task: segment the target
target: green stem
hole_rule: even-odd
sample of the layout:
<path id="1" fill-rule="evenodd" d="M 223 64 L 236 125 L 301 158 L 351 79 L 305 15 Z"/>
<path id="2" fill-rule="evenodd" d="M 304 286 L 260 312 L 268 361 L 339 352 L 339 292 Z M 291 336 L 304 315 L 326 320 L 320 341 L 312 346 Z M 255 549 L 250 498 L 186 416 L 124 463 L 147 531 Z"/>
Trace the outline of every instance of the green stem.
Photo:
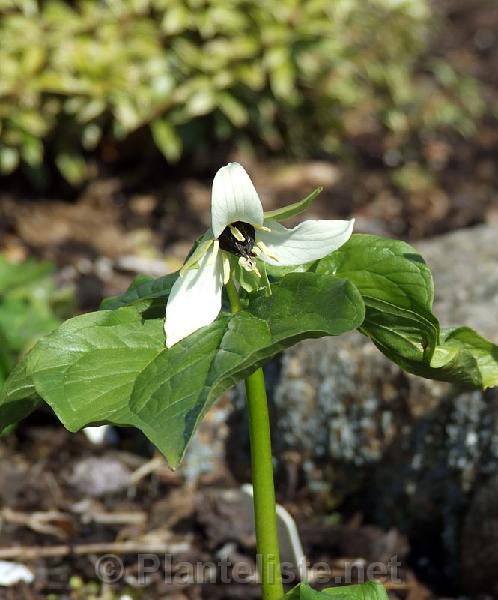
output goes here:
<path id="1" fill-rule="evenodd" d="M 246 395 L 249 414 L 250 437 L 254 502 L 258 563 L 262 584 L 263 600 L 278 600 L 284 596 L 281 573 L 276 518 L 276 504 L 274 487 L 269 414 L 263 369 L 259 368 L 245 379 Z M 238 312 L 241 308 L 240 299 L 234 283 L 231 279 L 226 285 L 227 292 L 233 312 Z"/>

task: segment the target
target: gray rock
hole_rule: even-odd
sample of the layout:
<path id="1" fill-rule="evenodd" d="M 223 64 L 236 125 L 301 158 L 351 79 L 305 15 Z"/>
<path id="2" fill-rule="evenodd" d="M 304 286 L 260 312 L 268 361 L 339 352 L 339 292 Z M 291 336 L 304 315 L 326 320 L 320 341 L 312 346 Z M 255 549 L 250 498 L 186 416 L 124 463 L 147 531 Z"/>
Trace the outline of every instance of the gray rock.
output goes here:
<path id="1" fill-rule="evenodd" d="M 468 512 L 465 517 L 462 535 L 462 545 L 461 552 L 463 577 L 466 589 L 475 594 L 480 593 L 489 594 L 489 598 L 498 598 L 498 505 L 497 501 L 498 495 L 498 474 L 495 474 L 479 486 L 471 502 Z"/>
<path id="2" fill-rule="evenodd" d="M 452 580 L 459 576 L 459 541 L 463 516 L 481 478 L 496 471 L 498 454 L 498 393 L 465 392 L 450 385 L 407 375 L 385 358 L 368 339 L 355 332 L 349 335 L 303 342 L 284 354 L 278 379 L 272 391 L 274 418 L 273 440 L 279 467 L 289 474 L 286 491 L 292 494 L 292 482 L 303 476 L 307 486 L 330 505 L 347 501 L 348 508 L 361 510 L 369 521 L 385 527 L 396 527 L 409 535 L 415 556 Z M 433 271 L 436 287 L 435 311 L 444 326 L 468 324 L 498 343 L 498 229 L 487 225 L 443 236 L 417 245 Z"/>
<path id="3" fill-rule="evenodd" d="M 130 485 L 130 478 L 131 472 L 122 462 L 115 458 L 106 455 L 101 457 L 89 457 L 81 459 L 74 464 L 71 475 L 68 479 L 69 483 L 83 494 L 94 497 L 97 497 L 118 492 Z"/>
<path id="4" fill-rule="evenodd" d="M 498 343 L 498 225 L 487 225 L 459 231 L 417 244 L 417 248 L 433 271 L 436 291 L 434 309 L 444 326 L 459 325 L 464 323 L 476 329 Z"/>

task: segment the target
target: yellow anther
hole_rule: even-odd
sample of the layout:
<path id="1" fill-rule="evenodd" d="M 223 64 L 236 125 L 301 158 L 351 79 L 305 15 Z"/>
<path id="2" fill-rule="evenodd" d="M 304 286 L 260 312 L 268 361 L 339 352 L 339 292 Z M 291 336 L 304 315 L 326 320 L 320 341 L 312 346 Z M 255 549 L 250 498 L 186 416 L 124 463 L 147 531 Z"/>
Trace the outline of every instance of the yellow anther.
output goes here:
<path id="1" fill-rule="evenodd" d="M 272 254 L 268 247 L 262 241 L 258 241 L 256 244 L 263 253 L 269 258 L 278 262 L 279 262 L 279 260 L 276 256 Z M 253 247 L 253 251 L 254 253 L 254 249 Z"/>
<path id="2" fill-rule="evenodd" d="M 253 225 L 256 230 L 265 232 L 269 232 L 272 230 L 268 227 L 263 225 Z"/>
<path id="3" fill-rule="evenodd" d="M 237 227 L 233 226 L 234 225 L 229 225 L 229 228 L 234 238 L 238 241 L 242 242 L 246 241 L 244 236 Z"/>
<path id="4" fill-rule="evenodd" d="M 240 266 L 245 270 L 248 272 L 253 272 L 258 276 L 256 277 L 261 277 L 261 275 L 257 267 L 255 262 L 251 259 L 246 257 L 241 256 L 238 261 Z"/>
<path id="5" fill-rule="evenodd" d="M 225 285 L 227 284 L 230 278 L 230 261 L 228 257 L 224 252 L 223 254 L 223 281 Z"/>
<path id="6" fill-rule="evenodd" d="M 216 240 L 213 243 L 213 248 L 212 253 L 208 260 L 208 264 L 211 265 L 215 262 L 219 251 L 219 242 L 220 241 Z"/>

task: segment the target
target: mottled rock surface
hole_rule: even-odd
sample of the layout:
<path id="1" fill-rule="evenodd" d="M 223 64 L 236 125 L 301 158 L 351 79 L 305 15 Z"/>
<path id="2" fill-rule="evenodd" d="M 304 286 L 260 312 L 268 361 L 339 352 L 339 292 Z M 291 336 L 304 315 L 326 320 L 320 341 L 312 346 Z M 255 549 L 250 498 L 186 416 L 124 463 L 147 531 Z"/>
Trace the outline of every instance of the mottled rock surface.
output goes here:
<path id="1" fill-rule="evenodd" d="M 444 326 L 466 323 L 468 325 L 477 329 L 498 343 L 498 224 L 481 226 L 441 236 L 432 240 L 417 244 L 417 248 L 426 260 L 434 274 L 436 294 L 435 299 L 435 311 Z"/>
<path id="2" fill-rule="evenodd" d="M 498 598 L 498 474 L 496 473 L 491 477 L 483 482 L 478 488 L 471 502 L 464 521 L 462 536 L 461 558 L 463 579 L 467 590 L 472 593 L 478 593 L 483 591 L 482 581 L 488 582 L 486 592 L 493 598 Z"/>
<path id="3" fill-rule="evenodd" d="M 462 391 L 448 384 L 429 381 L 406 374 L 390 362 L 363 335 L 355 334 L 302 342 L 284 354 L 279 375 L 271 391 L 274 414 L 273 440 L 280 471 L 288 475 L 281 489 L 291 496 L 295 482 L 302 481 L 330 506 L 344 504 L 350 509 L 362 511 L 368 521 L 384 527 L 396 527 L 409 536 L 415 560 L 432 565 L 425 576 L 453 580 L 460 576 L 462 523 L 472 497 L 478 493 L 481 480 L 496 471 L 498 454 L 498 393 L 492 390 L 485 393 Z M 498 229 L 490 225 L 448 234 L 417 245 L 433 271 L 436 289 L 435 311 L 443 326 L 468 324 L 498 343 Z M 489 593 L 494 583 L 488 578 L 498 578 L 498 567 L 476 586 L 480 592 Z M 497 556 L 498 533 L 490 552 Z M 482 538 L 483 544 L 490 544 L 489 535 Z"/>

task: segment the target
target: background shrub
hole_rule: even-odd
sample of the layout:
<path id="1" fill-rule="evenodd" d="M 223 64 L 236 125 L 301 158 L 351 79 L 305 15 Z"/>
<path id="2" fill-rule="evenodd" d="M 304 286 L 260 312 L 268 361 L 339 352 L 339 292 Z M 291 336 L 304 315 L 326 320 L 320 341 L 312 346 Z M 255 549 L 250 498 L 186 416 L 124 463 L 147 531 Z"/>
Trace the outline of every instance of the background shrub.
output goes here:
<path id="1" fill-rule="evenodd" d="M 63 318 L 67 318 L 74 310 L 73 291 L 69 288 L 56 289 L 52 276 L 55 268 L 53 264 L 30 259 L 22 263 L 9 262 L 0 254 L 0 391 L 9 373 L 14 366 L 20 354 L 29 347 L 40 337 L 47 334 L 58 326 Z"/>
<path id="2" fill-rule="evenodd" d="M 469 135 L 484 107 L 475 80 L 457 73 L 449 63 L 438 59 L 420 65 L 436 22 L 427 0 L 273 0 L 266 2 L 246 0 L 142 0 L 72 1 L 0 0 L 0 171 L 7 175 L 22 164 L 36 174 L 50 158 L 69 182 L 77 183 L 86 177 L 85 158 L 93 153 L 102 153 L 137 130 L 148 133 L 135 151 L 137 161 L 146 156 L 153 142 L 170 162 L 178 160 L 182 154 L 224 142 L 255 145 L 295 156 L 321 156 L 343 152 L 350 140 L 366 135 L 390 134 L 390 149 L 404 145 L 411 137 L 444 128 Z"/>

